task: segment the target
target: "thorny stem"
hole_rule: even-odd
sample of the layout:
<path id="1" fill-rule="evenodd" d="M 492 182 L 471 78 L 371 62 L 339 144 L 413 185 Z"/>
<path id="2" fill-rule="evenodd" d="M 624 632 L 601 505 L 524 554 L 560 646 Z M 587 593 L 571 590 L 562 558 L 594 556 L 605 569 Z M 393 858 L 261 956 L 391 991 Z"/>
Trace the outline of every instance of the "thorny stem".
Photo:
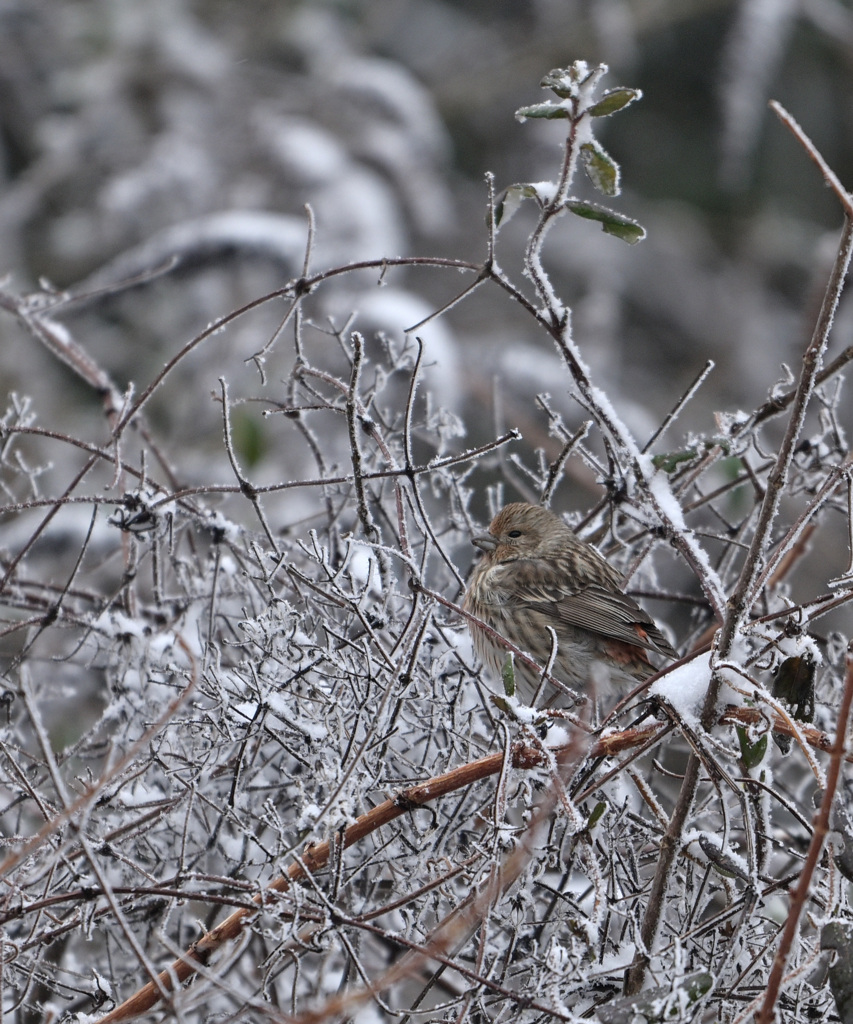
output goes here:
<path id="1" fill-rule="evenodd" d="M 853 250 L 853 221 L 846 217 L 838 251 L 812 338 L 803 356 L 803 365 L 785 435 L 768 482 L 750 545 L 733 594 L 728 603 L 726 618 L 718 638 L 714 659 L 716 664 L 729 657 L 737 633 L 756 598 L 754 584 L 761 572 L 761 561 L 780 502 L 796 444 L 801 432 L 808 401 L 812 394 L 822 355 L 826 347 L 834 313 L 843 287 Z M 626 975 L 625 991 L 629 996 L 642 988 L 650 954 L 658 931 L 674 860 L 681 843 L 681 836 L 695 798 L 700 776 L 700 762 L 695 753 L 691 753 L 670 823 L 661 844 L 661 850 L 640 931 L 640 953 Z M 701 720 L 706 731 L 713 723 L 722 679 L 718 673 L 714 671 L 704 703 Z"/>
<path id="2" fill-rule="evenodd" d="M 353 468 L 353 483 L 355 488 L 358 514 L 366 536 L 373 540 L 378 539 L 379 534 L 369 507 L 364 485 L 362 461 L 359 432 L 362 428 L 367 429 L 366 421 L 361 409 L 358 397 L 360 382 L 360 375 L 364 353 L 364 342 L 360 333 L 354 331 L 351 336 L 352 346 L 352 368 L 349 388 L 346 394 L 346 414 L 350 445 L 350 451 Z"/>
<path id="3" fill-rule="evenodd" d="M 803 356 L 803 364 L 787 428 L 774 465 L 767 479 L 767 485 L 750 547 L 734 593 L 729 603 L 727 620 L 721 632 L 719 651 L 720 657 L 728 657 L 734 635 L 757 597 L 755 582 L 760 577 L 762 559 L 768 542 L 771 528 L 779 508 L 796 446 L 801 434 L 809 401 L 813 393 L 823 354 L 826 349 L 835 312 L 843 289 L 853 250 L 853 220 L 848 216 L 845 220 L 839 247 L 811 340 Z"/>
<path id="4" fill-rule="evenodd" d="M 591 414 L 605 435 L 613 439 L 624 452 L 629 453 L 634 476 L 644 484 L 649 502 L 678 550 L 694 571 L 717 619 L 722 622 L 724 615 L 724 589 L 696 539 L 680 520 L 675 522 L 668 508 L 668 503 L 659 499 L 651 483 L 654 470 L 637 445 L 614 416 L 592 381 L 571 336 L 571 312 L 558 301 L 541 263 L 541 253 L 547 233 L 555 218 L 562 213 L 577 163 L 578 128 L 586 113 L 580 109 L 570 120 L 559 181 L 554 199 L 545 205 L 525 251 L 524 263 L 525 273 L 532 281 L 543 308 L 537 309 L 495 268 L 489 268 L 493 279 L 503 287 L 534 316 L 553 338 L 574 382 L 577 402 Z"/>
<path id="5" fill-rule="evenodd" d="M 847 733 L 853 699 L 853 651 L 848 647 L 847 666 L 844 688 L 839 710 L 835 742 L 833 746 L 820 808 L 815 815 L 811 842 L 796 885 L 768 979 L 764 1000 L 760 1010 L 756 1016 L 756 1024 L 772 1024 L 774 1017 L 774 1009 L 780 993 L 785 970 L 810 890 L 813 878 L 822 854 L 830 829 L 832 808 L 837 792 L 845 757 Z"/>

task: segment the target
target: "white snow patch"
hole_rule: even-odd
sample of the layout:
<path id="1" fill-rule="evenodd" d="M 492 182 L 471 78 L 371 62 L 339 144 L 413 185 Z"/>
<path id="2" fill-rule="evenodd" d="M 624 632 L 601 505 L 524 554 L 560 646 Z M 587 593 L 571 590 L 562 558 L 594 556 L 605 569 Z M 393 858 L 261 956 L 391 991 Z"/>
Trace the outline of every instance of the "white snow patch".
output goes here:
<path id="1" fill-rule="evenodd" d="M 552 181 L 541 181 L 539 182 L 529 183 L 530 187 L 535 190 L 537 196 L 546 204 L 550 202 L 555 198 L 557 191 L 557 183 Z"/>
<path id="2" fill-rule="evenodd" d="M 574 734 L 563 726 L 552 723 L 549 727 L 545 739 L 544 744 L 547 748 L 554 749 L 562 748 L 568 746 L 572 741 Z"/>
<path id="3" fill-rule="evenodd" d="M 163 801 L 167 795 L 160 786 L 151 786 L 137 779 L 132 786 L 122 788 L 117 796 L 119 802 L 126 807 L 137 807 L 148 806 Z"/>
<path id="4" fill-rule="evenodd" d="M 321 807 L 317 804 L 313 802 L 308 802 L 303 807 L 297 821 L 297 827 L 301 829 L 310 829 L 314 827 L 319 820 L 323 812 Z"/>
<path id="5" fill-rule="evenodd" d="M 812 637 L 804 633 L 794 637 L 783 637 L 776 642 L 777 648 L 783 659 L 808 655 L 817 666 L 823 664 L 823 657 L 816 643 Z"/>
<path id="6" fill-rule="evenodd" d="M 113 610 L 103 612 L 92 622 L 92 628 L 110 637 L 127 637 L 131 636 L 139 638 L 146 636 L 148 627 L 144 621 L 134 619 L 118 611 Z"/>
<path id="7" fill-rule="evenodd" d="M 372 548 L 358 541 L 350 541 L 349 556 L 347 563 L 347 569 L 356 584 L 362 587 L 368 587 L 375 592 L 380 592 L 381 588 L 376 555 Z"/>
<path id="8" fill-rule="evenodd" d="M 218 511 L 214 511 L 207 514 L 206 521 L 209 528 L 222 534 L 224 538 L 232 542 L 238 540 L 242 533 L 242 528 Z M 223 570 L 224 558 L 220 563 L 220 570 Z"/>
<path id="9" fill-rule="evenodd" d="M 650 692 L 665 699 L 688 724 L 698 726 L 701 707 L 709 688 L 711 676 L 710 657 L 707 653 L 703 653 L 686 663 L 673 669 L 651 686 Z"/>

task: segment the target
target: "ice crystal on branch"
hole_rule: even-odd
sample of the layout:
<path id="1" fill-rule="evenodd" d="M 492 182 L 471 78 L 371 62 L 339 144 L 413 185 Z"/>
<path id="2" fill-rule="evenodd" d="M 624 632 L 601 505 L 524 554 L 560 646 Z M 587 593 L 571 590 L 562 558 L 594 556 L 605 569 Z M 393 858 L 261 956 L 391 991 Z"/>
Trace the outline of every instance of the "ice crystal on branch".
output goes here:
<path id="1" fill-rule="evenodd" d="M 636 251 L 599 233 L 636 243 L 646 233 L 630 216 L 579 197 L 579 179 L 609 198 L 620 194 L 620 171 L 596 133 L 641 96 L 631 87 L 601 88 L 607 68 L 578 61 L 542 80 L 554 97 L 517 113 L 564 132 L 562 156 L 551 177 L 489 193 L 482 260 L 405 256 L 383 192 L 317 118 L 289 129 L 269 103 L 251 113 L 270 152 L 302 178 L 323 216 L 203 215 L 126 253 L 125 270 L 144 253 L 161 257 L 132 272 L 136 330 L 182 309 L 166 355 L 111 374 L 96 342 L 117 318 L 107 305 L 90 333 L 75 330 L 74 306 L 115 299 L 116 284 L 22 296 L 3 290 L 0 306 L 87 397 L 74 411 L 9 395 L 0 426 L 0 479 L 5 501 L 0 596 L 4 613 L 0 761 L 4 828 L 3 1009 L 34 1021 L 51 1000 L 115 1021 L 172 998 L 187 1022 L 218 1015 L 312 1014 L 318 1021 L 419 1013 L 480 1020 L 736 1019 L 759 1008 L 797 1024 L 846 1005 L 849 987 L 833 956 L 851 926 L 847 892 L 849 829 L 839 783 L 853 675 L 846 658 L 849 576 L 811 567 L 828 519 L 850 518 L 850 456 L 841 387 L 849 358 L 823 359 L 851 244 L 846 231 L 802 371 L 764 381 L 765 404 L 680 426 L 713 369 L 710 359 L 644 431 L 633 414 L 646 396 L 613 388 L 553 273 L 556 237 L 585 253 L 591 237 L 614 253 L 589 278 L 613 282 Z M 594 677 L 574 709 L 522 706 L 515 686 L 520 650 L 495 680 L 477 662 L 460 604 L 472 558 L 470 539 L 507 499 L 540 500 L 568 516 L 581 505 L 581 480 L 597 489 L 573 525 L 606 555 L 684 655 L 619 710 Z M 359 142 L 421 209 L 434 155 L 417 89 L 396 88 Z M 464 314 L 484 294 L 510 323 L 524 322 L 552 355 L 504 342 L 471 368 Z M 368 117 L 356 101 L 389 82 L 389 69 L 323 64 L 322 81 L 351 116 Z M 168 192 L 147 165 L 114 179 L 109 202 Z M 492 420 L 482 382 L 512 375 L 513 402 Z M 167 138 L 156 151 L 167 182 L 191 181 L 209 161 L 169 163 Z M 520 204 L 534 220 L 521 247 L 503 227 Z M 193 73 L 203 78 L 221 65 L 210 39 Z M 213 258 L 216 289 L 198 268 Z"/>

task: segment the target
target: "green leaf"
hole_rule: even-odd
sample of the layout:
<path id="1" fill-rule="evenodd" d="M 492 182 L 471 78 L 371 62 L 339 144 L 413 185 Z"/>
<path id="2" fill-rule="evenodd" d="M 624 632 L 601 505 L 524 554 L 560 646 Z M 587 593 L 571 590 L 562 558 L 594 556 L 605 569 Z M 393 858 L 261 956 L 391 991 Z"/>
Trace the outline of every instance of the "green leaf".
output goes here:
<path id="1" fill-rule="evenodd" d="M 570 67 L 553 69 L 541 79 L 540 86 L 544 88 L 549 88 L 559 97 L 563 99 L 574 98 L 578 96 L 578 86 L 587 82 L 594 76 L 600 77 L 605 71 L 604 67 L 600 65 L 591 67 L 584 61 L 576 61 Z"/>
<path id="2" fill-rule="evenodd" d="M 507 697 L 513 697 L 516 691 L 514 669 L 514 656 L 510 653 L 507 657 L 501 671 L 502 680 L 504 691 Z"/>
<path id="3" fill-rule="evenodd" d="M 690 1002 L 694 1002 L 710 990 L 714 980 L 712 975 L 706 971 L 701 970 L 691 975 L 686 976 L 680 980 L 678 987 L 686 993 Z"/>
<path id="4" fill-rule="evenodd" d="M 525 184 L 514 184 L 506 189 L 498 201 L 495 208 L 495 225 L 499 226 L 508 221 L 516 212 L 524 199 L 529 198 L 540 199 L 537 190 L 533 185 Z"/>
<path id="5" fill-rule="evenodd" d="M 262 425 L 258 418 L 245 410 L 239 408 L 232 411 L 231 418 L 232 441 L 235 449 L 242 462 L 250 468 L 256 465 L 267 451 L 267 442 Z"/>
<path id="6" fill-rule="evenodd" d="M 611 196 L 619 195 L 620 189 L 620 171 L 618 166 L 604 149 L 595 140 L 581 144 L 580 153 L 586 173 L 597 190 L 606 195 Z"/>
<path id="7" fill-rule="evenodd" d="M 599 801 L 589 816 L 586 828 L 591 830 L 601 818 L 607 809 L 607 803 L 603 801 Z"/>
<path id="8" fill-rule="evenodd" d="M 763 733 L 754 743 L 750 741 L 748 731 L 745 727 L 738 725 L 736 729 L 741 752 L 741 761 L 747 769 L 752 769 L 758 766 L 765 756 L 767 747 L 767 733 Z"/>
<path id="9" fill-rule="evenodd" d="M 740 861 L 716 845 L 709 836 L 703 834 L 699 836 L 699 845 L 711 864 L 721 876 L 728 878 L 738 878 L 748 883 L 749 879 Z"/>
<path id="10" fill-rule="evenodd" d="M 605 232 L 620 238 L 630 244 L 634 244 L 642 240 L 646 234 L 645 230 L 639 223 L 612 210 L 590 203 L 577 200 L 568 200 L 565 205 L 569 211 L 583 218 L 600 222 Z"/>
<path id="11" fill-rule="evenodd" d="M 567 119 L 570 115 L 568 109 L 562 106 L 558 106 L 550 102 L 545 102 L 539 104 L 523 107 L 516 111 L 516 118 L 519 120 L 538 118 L 543 119 Z"/>
<path id="12" fill-rule="evenodd" d="M 577 95 L 577 84 L 579 77 L 575 68 L 568 69 L 554 69 L 542 78 L 540 84 L 541 88 L 550 88 L 558 97 L 565 99 Z"/>
<path id="13" fill-rule="evenodd" d="M 607 91 L 602 95 L 601 99 L 588 109 L 587 113 L 594 117 L 608 116 L 626 107 L 643 96 L 641 90 L 624 87 Z"/>
<path id="14" fill-rule="evenodd" d="M 659 454 L 652 457 L 652 463 L 655 468 L 669 474 L 673 473 L 680 465 L 686 462 L 692 462 L 697 457 L 698 453 L 695 448 L 691 448 L 680 451 Z"/>

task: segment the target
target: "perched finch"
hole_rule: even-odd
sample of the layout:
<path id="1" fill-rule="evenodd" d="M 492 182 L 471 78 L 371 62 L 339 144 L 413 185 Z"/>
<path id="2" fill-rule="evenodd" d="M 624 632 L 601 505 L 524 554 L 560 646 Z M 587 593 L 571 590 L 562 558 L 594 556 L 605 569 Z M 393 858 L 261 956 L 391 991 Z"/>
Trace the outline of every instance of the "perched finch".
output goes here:
<path id="1" fill-rule="evenodd" d="M 473 543 L 485 553 L 471 576 L 463 607 L 545 668 L 557 643 L 551 676 L 578 690 L 604 681 L 631 686 L 655 673 L 648 651 L 674 658 L 678 656 L 649 615 L 621 589 L 625 580 L 593 547 L 581 540 L 558 516 L 543 508 L 525 503 L 510 503 L 491 522 L 488 534 L 473 538 Z M 484 629 L 469 621 L 473 642 L 482 661 L 499 679 L 509 651 Z M 517 696 L 530 704 L 540 687 L 540 675 L 516 657 L 514 665 Z M 572 702 L 551 684 L 545 690 L 545 706 L 560 706 Z"/>

